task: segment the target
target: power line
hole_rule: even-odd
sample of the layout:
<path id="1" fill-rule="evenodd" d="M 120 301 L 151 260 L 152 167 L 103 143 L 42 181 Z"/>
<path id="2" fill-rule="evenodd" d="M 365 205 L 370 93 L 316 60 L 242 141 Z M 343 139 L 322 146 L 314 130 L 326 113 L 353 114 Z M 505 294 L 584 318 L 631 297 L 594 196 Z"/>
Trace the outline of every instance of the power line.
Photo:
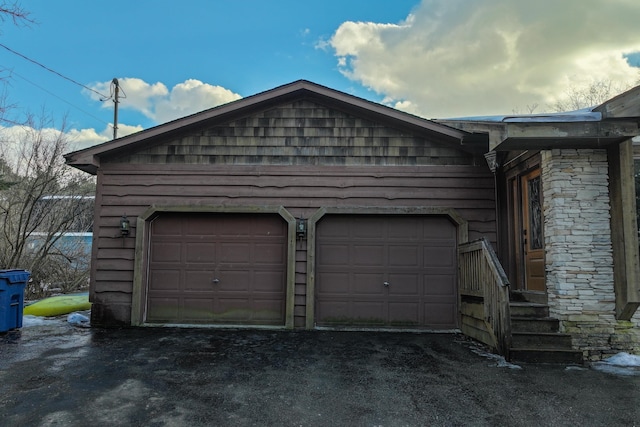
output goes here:
<path id="1" fill-rule="evenodd" d="M 45 92 L 67 104 L 83 113 L 92 118 L 110 126 L 112 126 L 111 124 L 86 111 L 66 100 L 48 90 L 28 79 L 12 70 L 10 70 L 11 75 L 15 75 L 20 78 Z"/>
<path id="2" fill-rule="evenodd" d="M 34 60 L 12 49 L 1 43 L 0 42 L 0 47 L 2 47 L 14 54 L 21 57 L 26 60 L 35 64 L 56 75 L 77 85 L 98 95 L 103 98 L 109 99 L 110 97 L 104 95 L 99 92 L 76 81 Z"/>

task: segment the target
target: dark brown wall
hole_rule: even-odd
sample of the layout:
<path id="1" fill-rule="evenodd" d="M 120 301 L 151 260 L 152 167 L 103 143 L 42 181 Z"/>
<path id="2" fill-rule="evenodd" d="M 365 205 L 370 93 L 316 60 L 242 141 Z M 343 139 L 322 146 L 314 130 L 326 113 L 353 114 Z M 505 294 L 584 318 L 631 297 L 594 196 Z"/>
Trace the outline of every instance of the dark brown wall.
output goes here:
<path id="1" fill-rule="evenodd" d="M 137 216 L 153 205 L 192 206 L 246 206 L 249 212 L 253 206 L 283 206 L 296 217 L 308 217 L 321 207 L 381 207 L 408 206 L 453 208 L 469 222 L 469 239 L 485 236 L 495 242 L 494 180 L 483 159 L 392 129 L 305 101 L 198 131 L 166 141 L 159 146 L 144 149 L 133 155 L 101 160 L 98 178 L 92 271 L 93 321 L 97 324 L 126 324 L 130 322 L 135 242 L 135 226 L 130 237 L 120 238 L 118 227 L 120 217 L 126 213 L 133 227 Z M 306 245 L 299 241 L 296 256 L 296 286 L 295 325 L 304 327 L 306 282 Z M 279 136 L 299 132 L 299 136 Z"/>

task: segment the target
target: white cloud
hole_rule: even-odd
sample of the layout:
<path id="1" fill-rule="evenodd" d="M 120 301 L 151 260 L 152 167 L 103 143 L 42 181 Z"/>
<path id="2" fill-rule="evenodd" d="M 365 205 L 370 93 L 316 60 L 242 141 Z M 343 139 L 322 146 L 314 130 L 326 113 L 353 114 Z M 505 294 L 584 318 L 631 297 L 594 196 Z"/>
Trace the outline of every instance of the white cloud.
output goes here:
<path id="1" fill-rule="evenodd" d="M 79 150 L 111 140 L 113 136 L 113 129 L 111 125 L 107 126 L 104 130 L 99 132 L 94 129 L 70 129 L 63 132 L 59 129 L 53 128 L 44 128 L 39 131 L 27 125 L 18 125 L 7 127 L 0 127 L 0 144 L 3 149 L 2 154 L 12 158 L 16 158 L 16 153 L 20 151 L 20 146 L 23 141 L 28 141 L 35 135 L 41 134 L 43 138 L 52 141 L 56 141 L 61 136 L 65 142 L 64 152 L 69 152 Z M 125 136 L 143 130 L 142 126 L 132 126 L 120 124 L 118 128 L 118 137 Z"/>
<path id="2" fill-rule="evenodd" d="M 627 0 L 564 0 L 560 2 L 553 0 L 486 0 L 470 2 L 466 0 L 425 0 L 401 23 L 344 22 L 328 41 L 335 53 L 339 68 L 344 75 L 385 96 L 388 104 L 428 117 L 441 117 L 509 113 L 514 109 L 535 104 L 546 107 L 560 100 L 569 88 L 575 88 L 600 80 L 609 80 L 622 86 L 637 82 L 640 76 L 638 68 L 631 67 L 624 58 L 624 54 L 640 51 L 637 26 L 640 21 L 640 2 Z"/>
<path id="3" fill-rule="evenodd" d="M 194 79 L 190 79 L 174 86 L 168 96 L 157 101 L 155 108 L 155 116 L 150 118 L 155 119 L 157 123 L 162 123 L 179 118 L 221 105 L 241 98 L 241 96 L 231 91 L 220 86 L 214 86 Z"/>
<path id="4" fill-rule="evenodd" d="M 119 106 L 123 109 L 129 109 L 137 111 L 159 124 L 173 120 L 242 98 L 241 96 L 220 86 L 215 86 L 193 79 L 189 79 L 176 85 L 170 90 L 161 82 L 150 84 L 138 78 L 122 78 L 118 80 L 123 93 Z M 112 81 L 93 84 L 92 89 L 105 94 L 111 93 Z M 87 91 L 90 96 L 96 100 L 100 98 L 97 94 Z M 105 103 L 102 107 L 111 108 L 110 103 Z"/>
<path id="5" fill-rule="evenodd" d="M 169 92 L 166 86 L 162 83 L 158 82 L 154 84 L 150 84 L 138 78 L 123 78 L 118 80 L 121 90 L 119 99 L 120 103 L 120 108 L 130 108 L 141 112 L 148 117 L 153 118 L 153 114 L 155 102 L 162 99 L 167 96 Z M 114 85 L 112 81 L 94 83 L 91 88 L 98 92 L 107 95 L 114 96 Z M 93 99 L 102 101 L 101 97 L 94 92 L 84 91 Z M 112 103 L 103 103 L 102 108 L 112 108 Z"/>
<path id="6" fill-rule="evenodd" d="M 65 134 L 70 144 L 70 149 L 74 151 L 82 149 L 108 141 L 113 138 L 113 128 L 111 123 L 103 131 L 99 132 L 94 129 L 72 129 Z M 118 137 L 126 136 L 143 130 L 143 127 L 139 125 L 133 126 L 120 123 L 118 126 Z"/>

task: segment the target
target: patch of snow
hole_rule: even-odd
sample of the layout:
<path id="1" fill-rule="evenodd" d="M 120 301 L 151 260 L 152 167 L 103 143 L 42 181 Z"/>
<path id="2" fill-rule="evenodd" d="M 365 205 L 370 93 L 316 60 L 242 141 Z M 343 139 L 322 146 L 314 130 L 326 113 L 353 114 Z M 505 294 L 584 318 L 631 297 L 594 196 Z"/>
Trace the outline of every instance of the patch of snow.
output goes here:
<path id="1" fill-rule="evenodd" d="M 74 326 L 81 327 L 90 327 L 90 319 L 86 316 L 77 312 L 75 312 L 68 315 L 67 320 L 68 323 Z"/>
<path id="2" fill-rule="evenodd" d="M 496 367 L 501 368 L 518 369 L 522 369 L 522 367 L 518 365 L 507 362 L 504 357 L 487 351 L 484 348 L 474 345 L 471 346 L 471 351 L 476 354 L 492 361 L 492 366 L 494 362 Z"/>
<path id="3" fill-rule="evenodd" d="M 56 323 L 60 323 L 58 319 L 31 315 L 24 315 L 23 318 L 22 327 L 29 327 L 47 325 L 51 325 Z"/>
<path id="4" fill-rule="evenodd" d="M 538 114 L 510 115 L 480 116 L 475 116 L 441 119 L 441 121 L 481 122 L 526 123 L 530 122 L 535 123 L 558 122 L 590 122 L 603 120 L 601 112 L 594 112 L 592 107 L 578 110 L 565 112 Z"/>
<path id="5" fill-rule="evenodd" d="M 640 376 L 640 356 L 631 354 L 624 352 L 622 352 L 602 361 L 593 363 L 592 368 L 599 371 L 624 376 Z"/>
<path id="6" fill-rule="evenodd" d="M 610 364 L 618 366 L 635 367 L 640 367 L 640 356 L 630 354 L 625 352 L 621 352 L 605 360 Z"/>

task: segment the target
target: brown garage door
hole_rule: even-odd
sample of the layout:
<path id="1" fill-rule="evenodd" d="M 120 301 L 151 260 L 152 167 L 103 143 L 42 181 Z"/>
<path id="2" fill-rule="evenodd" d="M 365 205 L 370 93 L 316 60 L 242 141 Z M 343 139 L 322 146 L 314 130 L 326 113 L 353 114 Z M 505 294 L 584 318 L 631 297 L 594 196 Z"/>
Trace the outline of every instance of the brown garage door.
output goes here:
<path id="1" fill-rule="evenodd" d="M 446 217 L 426 216 L 328 215 L 319 221 L 317 227 L 316 306 L 316 325 L 324 326 L 410 327 L 436 329 L 448 329 L 457 327 L 456 250 L 456 228 Z"/>
<path id="2" fill-rule="evenodd" d="M 211 324 L 283 325 L 285 321 L 286 266 L 286 223 L 280 216 L 263 214 L 256 215 L 220 214 L 184 214 L 164 213 L 152 221 L 150 228 L 149 263 L 146 321 L 159 323 Z"/>

